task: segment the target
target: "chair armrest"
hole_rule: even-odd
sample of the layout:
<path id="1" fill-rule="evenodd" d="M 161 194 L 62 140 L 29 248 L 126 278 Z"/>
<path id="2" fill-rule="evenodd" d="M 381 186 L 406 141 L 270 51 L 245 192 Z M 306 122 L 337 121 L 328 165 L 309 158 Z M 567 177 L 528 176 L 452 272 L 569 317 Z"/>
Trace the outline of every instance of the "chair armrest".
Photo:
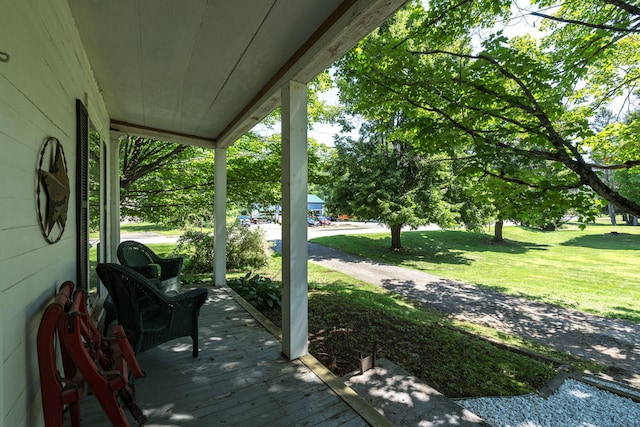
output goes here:
<path id="1" fill-rule="evenodd" d="M 181 329 L 183 328 L 190 329 L 199 316 L 200 309 L 206 300 L 208 295 L 207 289 L 203 288 L 198 288 L 173 296 L 167 296 L 167 301 L 171 307 L 170 324 L 171 329 L 177 328 Z"/>
<path id="2" fill-rule="evenodd" d="M 177 305 L 189 305 L 194 303 L 195 301 L 197 309 L 198 309 L 203 305 L 206 300 L 208 293 L 207 288 L 198 288 L 174 295 L 165 295 L 167 301 L 172 304 Z"/>

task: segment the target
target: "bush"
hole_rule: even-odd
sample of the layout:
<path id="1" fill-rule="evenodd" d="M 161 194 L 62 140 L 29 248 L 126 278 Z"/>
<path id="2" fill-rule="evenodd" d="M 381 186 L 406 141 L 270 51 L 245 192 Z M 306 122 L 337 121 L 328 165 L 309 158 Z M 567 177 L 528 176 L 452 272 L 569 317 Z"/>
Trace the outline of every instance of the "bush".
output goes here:
<path id="1" fill-rule="evenodd" d="M 266 265 L 272 254 L 271 245 L 265 238 L 264 231 L 259 229 L 253 230 L 241 225 L 239 221 L 236 221 L 227 228 L 226 257 L 226 268 L 230 270 L 249 269 L 256 269 Z M 175 253 L 188 253 L 190 256 L 185 265 L 184 271 L 190 273 L 206 273 L 213 272 L 214 238 L 211 234 L 195 231 L 187 231 L 179 238 Z"/>
<path id="2" fill-rule="evenodd" d="M 269 278 L 263 278 L 258 275 L 251 276 L 252 272 L 246 275 L 236 279 L 228 280 L 227 284 L 248 302 L 258 310 L 271 309 L 281 307 L 281 286 L 274 282 Z"/>
<path id="3" fill-rule="evenodd" d="M 213 271 L 214 240 L 213 235 L 196 231 L 186 231 L 178 240 L 175 253 L 187 253 L 190 255 L 184 266 L 184 271 L 190 273 L 208 273 Z"/>
<path id="4" fill-rule="evenodd" d="M 241 225 L 240 221 L 235 221 L 227 230 L 227 250 L 226 265 L 228 270 L 237 270 L 246 268 L 255 269 L 262 267 L 267 264 L 272 254 L 272 244 L 266 240 L 264 230 L 258 229 L 251 229 Z"/>

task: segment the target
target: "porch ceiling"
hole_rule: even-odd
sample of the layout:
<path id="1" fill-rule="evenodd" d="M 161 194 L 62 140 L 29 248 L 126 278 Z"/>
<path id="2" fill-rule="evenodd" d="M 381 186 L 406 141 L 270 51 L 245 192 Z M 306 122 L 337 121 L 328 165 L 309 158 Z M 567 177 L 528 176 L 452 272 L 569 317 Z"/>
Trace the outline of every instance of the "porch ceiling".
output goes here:
<path id="1" fill-rule="evenodd" d="M 212 147 L 227 147 L 279 105 L 281 84 L 289 80 L 307 83 L 361 39 L 378 26 L 407 0 L 192 0 L 186 1 L 164 0 L 68 0 L 72 12 L 110 116 L 112 129 L 138 135 Z"/>

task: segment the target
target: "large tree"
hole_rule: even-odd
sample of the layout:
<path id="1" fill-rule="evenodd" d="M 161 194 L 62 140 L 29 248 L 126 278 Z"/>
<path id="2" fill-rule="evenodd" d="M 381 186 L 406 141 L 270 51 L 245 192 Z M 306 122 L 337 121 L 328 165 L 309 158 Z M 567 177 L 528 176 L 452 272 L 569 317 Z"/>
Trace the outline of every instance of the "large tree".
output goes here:
<path id="1" fill-rule="evenodd" d="M 615 122 L 612 118 L 613 114 L 606 109 L 597 119 L 596 124 L 601 131 L 592 139 L 593 157 L 603 165 L 608 167 L 600 172 L 603 180 L 625 197 L 640 204 L 640 168 L 618 168 L 614 165 L 640 157 L 640 110 L 633 111 L 626 115 L 622 122 Z M 615 225 L 615 212 L 613 205 L 609 205 L 612 221 Z M 637 223 L 636 219 L 632 219 L 631 222 Z M 632 217 L 637 218 L 637 214 Z"/>
<path id="2" fill-rule="evenodd" d="M 330 172 L 334 178 L 332 182 L 332 194 L 328 204 L 329 209 L 361 218 L 375 220 L 389 227 L 391 232 L 391 248 L 401 250 L 401 230 L 403 226 L 417 227 L 429 223 L 452 225 L 454 214 L 445 199 L 445 184 L 450 178 L 449 171 L 442 168 L 443 164 L 416 153 L 413 149 L 407 135 L 402 133 L 402 114 L 396 114 L 383 120 L 365 123 L 360 130 L 361 135 L 360 139 L 342 138 L 337 140 L 335 145 L 336 151 Z"/>
<path id="3" fill-rule="evenodd" d="M 478 173 L 548 193 L 557 192 L 565 198 L 588 187 L 604 198 L 627 212 L 640 214 L 640 205 L 621 194 L 601 179 L 598 171 L 604 169 L 629 169 L 640 165 L 640 155 L 629 147 L 605 165 L 594 162 L 591 156 L 594 132 L 590 124 L 597 111 L 623 94 L 632 98 L 636 82 L 640 77 L 638 55 L 638 9 L 621 1 L 580 2 L 570 1 L 553 10 L 545 34 L 538 38 L 526 35 L 508 38 L 494 28 L 499 19 L 508 19 L 512 2 L 503 0 L 433 0 L 425 12 L 421 2 L 413 2 L 339 61 L 337 75 L 342 98 L 352 110 L 367 116 L 377 115 L 393 106 L 406 112 L 415 132 L 414 147 L 424 153 L 445 153 L 459 161 L 463 161 Z M 626 145 L 620 140 L 637 141 L 632 135 L 616 132 L 620 148 Z M 539 1 L 538 5 L 547 6 L 549 2 Z M 481 42 L 476 36 L 481 31 Z"/>
<path id="4" fill-rule="evenodd" d="M 159 171 L 171 164 L 182 161 L 190 156 L 190 152 L 195 148 L 184 145 L 162 141 L 158 141 L 134 136 L 130 136 L 121 141 L 120 148 L 121 173 L 120 176 L 120 187 L 123 191 L 123 195 L 127 193 L 133 183 L 149 174 Z"/>

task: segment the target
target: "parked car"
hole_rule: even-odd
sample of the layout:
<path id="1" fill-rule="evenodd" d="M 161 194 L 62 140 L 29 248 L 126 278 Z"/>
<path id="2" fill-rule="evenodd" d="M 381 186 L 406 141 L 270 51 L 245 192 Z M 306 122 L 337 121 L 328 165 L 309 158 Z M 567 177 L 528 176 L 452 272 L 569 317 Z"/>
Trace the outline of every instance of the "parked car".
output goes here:
<path id="1" fill-rule="evenodd" d="M 331 222 L 327 217 L 319 215 L 319 216 L 316 217 L 318 222 L 321 224 L 319 225 L 331 225 Z"/>
<path id="2" fill-rule="evenodd" d="M 251 218 L 251 222 L 254 224 L 267 223 L 271 223 L 272 221 L 270 217 L 265 214 L 261 213 L 258 213 L 258 214 L 254 216 Z"/>
<path id="3" fill-rule="evenodd" d="M 307 217 L 307 220 L 308 226 L 319 226 L 320 224 L 320 222 L 311 217 Z"/>
<path id="4" fill-rule="evenodd" d="M 249 216 L 245 215 L 240 215 L 238 218 L 238 219 L 243 226 L 248 227 L 250 226 L 251 222 Z"/>

